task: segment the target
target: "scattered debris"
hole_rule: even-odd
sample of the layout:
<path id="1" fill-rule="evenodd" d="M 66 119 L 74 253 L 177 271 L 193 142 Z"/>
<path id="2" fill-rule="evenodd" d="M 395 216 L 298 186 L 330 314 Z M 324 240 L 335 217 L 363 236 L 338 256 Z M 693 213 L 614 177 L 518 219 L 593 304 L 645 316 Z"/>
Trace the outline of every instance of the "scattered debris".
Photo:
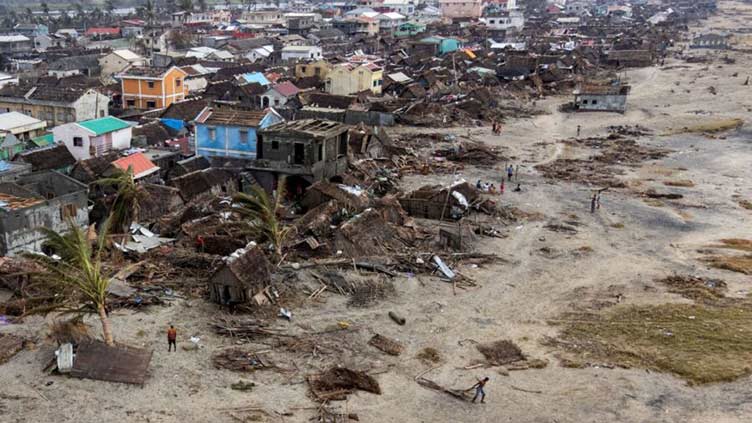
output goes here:
<path id="1" fill-rule="evenodd" d="M 483 344 L 478 344 L 476 347 L 484 356 L 489 364 L 494 365 L 504 365 L 524 360 L 526 359 L 518 346 L 509 340 L 500 340 L 489 343 Z"/>
<path id="2" fill-rule="evenodd" d="M 0 364 L 2 364 L 10 360 L 10 359 L 24 348 L 24 339 L 20 337 L 8 334 L 0 334 Z"/>
<path id="3" fill-rule="evenodd" d="M 381 389 L 377 381 L 371 376 L 363 372 L 341 367 L 333 367 L 323 373 L 315 375 L 308 376 L 307 380 L 312 393 L 316 399 L 320 401 L 343 400 L 350 394 L 356 390 L 360 390 L 381 395 Z"/>
<path id="4" fill-rule="evenodd" d="M 400 355 L 404 351 L 404 346 L 396 340 L 389 338 L 379 334 L 375 334 L 370 340 L 368 344 L 388 354 L 396 356 Z"/>

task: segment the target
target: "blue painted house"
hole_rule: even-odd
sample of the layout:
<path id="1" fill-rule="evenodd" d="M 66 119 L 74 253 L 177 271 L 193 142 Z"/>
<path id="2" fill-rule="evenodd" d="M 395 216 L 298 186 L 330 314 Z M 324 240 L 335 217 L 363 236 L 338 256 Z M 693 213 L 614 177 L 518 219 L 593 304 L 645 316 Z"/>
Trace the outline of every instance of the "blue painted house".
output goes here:
<path id="1" fill-rule="evenodd" d="M 257 150 L 257 131 L 284 120 L 279 114 L 272 109 L 261 111 L 244 110 L 229 108 L 216 109 L 206 108 L 196 120 L 195 137 L 195 147 L 197 155 L 209 157 L 228 157 L 246 159 L 255 159 Z"/>

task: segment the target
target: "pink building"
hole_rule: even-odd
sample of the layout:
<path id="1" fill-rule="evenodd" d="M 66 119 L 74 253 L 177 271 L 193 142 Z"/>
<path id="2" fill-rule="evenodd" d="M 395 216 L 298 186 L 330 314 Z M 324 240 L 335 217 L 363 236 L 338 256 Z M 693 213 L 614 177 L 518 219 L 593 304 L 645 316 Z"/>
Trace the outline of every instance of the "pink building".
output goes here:
<path id="1" fill-rule="evenodd" d="M 440 9 L 443 16 L 447 18 L 480 18 L 482 11 L 482 5 L 481 0 L 440 0 Z"/>

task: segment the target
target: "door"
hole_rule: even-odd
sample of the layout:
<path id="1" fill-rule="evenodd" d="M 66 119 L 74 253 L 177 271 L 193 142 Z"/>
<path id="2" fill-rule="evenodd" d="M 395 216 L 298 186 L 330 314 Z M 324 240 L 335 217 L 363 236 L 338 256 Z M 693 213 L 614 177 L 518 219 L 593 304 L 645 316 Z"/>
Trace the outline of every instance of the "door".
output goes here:
<path id="1" fill-rule="evenodd" d="M 294 145 L 293 164 L 297 164 L 301 165 L 304 164 L 304 160 L 305 154 L 304 144 L 299 143 L 295 143 Z"/>

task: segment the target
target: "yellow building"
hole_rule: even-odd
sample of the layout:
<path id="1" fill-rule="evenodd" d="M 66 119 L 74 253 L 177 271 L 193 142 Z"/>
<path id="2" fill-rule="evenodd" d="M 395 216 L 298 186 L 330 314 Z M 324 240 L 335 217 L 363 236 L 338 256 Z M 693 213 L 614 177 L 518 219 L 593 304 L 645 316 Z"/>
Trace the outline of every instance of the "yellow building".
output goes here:
<path id="1" fill-rule="evenodd" d="M 331 65 L 324 59 L 316 61 L 305 63 L 300 63 L 296 64 L 295 69 L 295 74 L 296 78 L 300 78 L 317 76 L 323 80 L 325 79 L 331 69 Z"/>
<path id="2" fill-rule="evenodd" d="M 383 68 L 375 63 L 342 63 L 332 67 L 328 74 L 325 84 L 326 92 L 337 95 L 349 95 L 369 90 L 374 94 L 381 94 L 383 83 Z"/>
<path id="3" fill-rule="evenodd" d="M 187 73 L 176 66 L 168 69 L 147 67 L 131 67 L 117 77 L 121 80 L 122 94 L 122 105 L 124 109 L 157 109 L 169 107 L 172 103 L 184 100 L 188 92 L 188 88 L 184 82 Z"/>

